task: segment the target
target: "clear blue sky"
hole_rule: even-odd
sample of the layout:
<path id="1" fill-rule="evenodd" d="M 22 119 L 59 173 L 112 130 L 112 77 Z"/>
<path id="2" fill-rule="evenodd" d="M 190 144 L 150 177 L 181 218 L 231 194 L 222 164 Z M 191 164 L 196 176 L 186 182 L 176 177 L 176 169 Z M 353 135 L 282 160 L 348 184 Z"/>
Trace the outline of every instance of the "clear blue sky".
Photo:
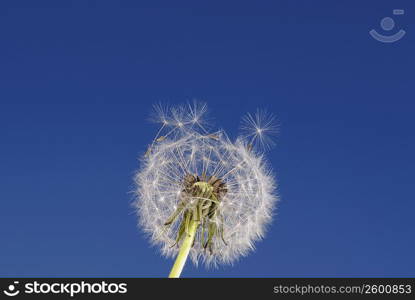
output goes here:
<path id="1" fill-rule="evenodd" d="M 281 129 L 277 147 L 268 155 L 279 180 L 281 200 L 276 217 L 265 240 L 257 244 L 257 251 L 234 265 L 213 270 L 187 265 L 184 276 L 235 277 L 359 276 L 415 276 L 415 183 L 414 95 L 415 45 L 415 6 L 413 1 L 204 1 L 200 2 L 114 1 L 85 1 L 1 1 L 0 10 L 0 276 L 102 276 L 165 277 L 173 261 L 161 258 L 136 227 L 136 218 L 131 207 L 132 175 L 139 165 L 137 160 L 156 130 L 146 119 L 153 103 L 164 100 L 173 104 L 197 98 L 207 102 L 216 124 L 236 136 L 241 114 L 264 106 L 278 116 Z M 382 33 L 379 22 L 385 16 L 394 17 L 397 29 L 405 29 L 408 35 L 394 44 L 381 43 L 369 37 L 368 30 L 375 29 Z M 392 9 L 405 8 L 405 16 L 392 16 Z"/>

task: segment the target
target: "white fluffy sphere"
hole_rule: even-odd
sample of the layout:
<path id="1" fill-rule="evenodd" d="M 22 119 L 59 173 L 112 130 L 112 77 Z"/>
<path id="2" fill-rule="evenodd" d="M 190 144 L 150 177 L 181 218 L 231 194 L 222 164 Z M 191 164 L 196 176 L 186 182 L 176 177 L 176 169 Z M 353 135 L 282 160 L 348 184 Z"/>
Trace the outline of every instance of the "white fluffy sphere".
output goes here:
<path id="1" fill-rule="evenodd" d="M 206 233 L 198 228 L 193 246 L 190 251 L 190 256 L 196 265 L 201 260 L 208 265 L 222 263 L 231 263 L 253 250 L 255 241 L 261 239 L 264 235 L 267 224 L 271 221 L 274 207 L 277 200 L 275 179 L 267 166 L 263 155 L 258 152 L 241 137 L 232 143 L 223 131 L 208 133 L 201 124 L 201 114 L 197 114 L 197 105 L 192 109 L 173 109 L 172 118 L 166 115 L 160 116 L 162 127 L 146 154 L 141 160 L 141 166 L 135 177 L 136 189 L 136 198 L 135 205 L 142 230 L 149 235 L 152 243 L 160 247 L 163 254 L 168 257 L 175 257 L 179 250 L 176 240 L 183 212 L 168 227 L 164 224 L 176 210 L 182 198 L 184 180 L 187 175 L 200 176 L 214 176 L 226 185 L 226 192 L 221 197 L 215 217 L 210 220 L 223 230 L 222 235 L 215 235 L 211 242 L 211 252 L 203 244 Z M 161 136 L 163 130 L 168 133 Z"/>

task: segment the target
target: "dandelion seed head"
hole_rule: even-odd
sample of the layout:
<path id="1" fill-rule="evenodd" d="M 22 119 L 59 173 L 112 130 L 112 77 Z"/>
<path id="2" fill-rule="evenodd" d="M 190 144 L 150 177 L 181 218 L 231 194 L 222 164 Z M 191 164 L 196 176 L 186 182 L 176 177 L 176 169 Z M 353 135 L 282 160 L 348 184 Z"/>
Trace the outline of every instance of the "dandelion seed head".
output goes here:
<path id="1" fill-rule="evenodd" d="M 201 223 L 197 230 L 194 243 L 189 255 L 196 265 L 201 262 L 207 265 L 229 264 L 253 250 L 255 241 L 263 238 L 267 225 L 271 222 L 274 207 L 277 200 L 275 179 L 267 165 L 265 158 L 249 148 L 250 139 L 243 135 L 235 141 L 231 141 L 224 131 L 207 132 L 201 120 L 206 111 L 206 105 L 194 104 L 171 108 L 167 114 L 163 109 L 164 117 L 173 125 L 160 130 L 159 135 L 165 137 L 161 140 L 156 138 L 146 156 L 141 159 L 140 167 L 135 177 L 136 189 L 135 187 L 136 199 L 134 203 L 142 230 L 147 233 L 152 243 L 158 246 L 166 257 L 175 257 L 179 251 L 180 241 L 178 235 L 185 213 L 197 214 L 194 210 L 204 208 L 209 213 L 200 219 Z M 208 232 L 203 230 L 204 226 L 213 228 L 214 235 L 208 245 Z M 269 126 L 257 127 L 262 131 L 269 130 Z M 197 196 L 193 191 L 198 191 Z"/>

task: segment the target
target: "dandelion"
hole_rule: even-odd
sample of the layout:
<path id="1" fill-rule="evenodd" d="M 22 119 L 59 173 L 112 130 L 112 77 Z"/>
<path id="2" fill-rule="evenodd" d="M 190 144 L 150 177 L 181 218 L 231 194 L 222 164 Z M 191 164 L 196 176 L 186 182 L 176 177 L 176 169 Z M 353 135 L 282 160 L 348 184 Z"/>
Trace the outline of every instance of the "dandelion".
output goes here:
<path id="1" fill-rule="evenodd" d="M 223 130 L 212 132 L 207 130 L 204 118 L 206 105 L 195 102 L 191 105 L 175 107 L 168 110 L 157 106 L 157 119 L 160 124 L 160 128 L 141 161 L 141 166 L 135 177 L 136 187 L 136 198 L 135 205 L 141 226 L 144 232 L 148 234 L 152 243 L 160 247 L 163 254 L 167 257 L 177 257 L 169 277 L 179 277 L 188 256 L 196 265 L 202 261 L 205 265 L 230 264 L 254 249 L 254 242 L 264 237 L 266 226 L 270 223 L 274 206 L 277 199 L 275 179 L 267 166 L 264 155 L 255 148 L 262 145 L 259 136 L 263 139 L 273 126 L 268 119 L 261 135 L 253 136 L 241 136 L 232 142 Z M 261 124 L 250 121 L 244 124 L 246 130 L 250 126 L 254 130 Z M 249 115 L 248 120 L 258 120 Z"/>

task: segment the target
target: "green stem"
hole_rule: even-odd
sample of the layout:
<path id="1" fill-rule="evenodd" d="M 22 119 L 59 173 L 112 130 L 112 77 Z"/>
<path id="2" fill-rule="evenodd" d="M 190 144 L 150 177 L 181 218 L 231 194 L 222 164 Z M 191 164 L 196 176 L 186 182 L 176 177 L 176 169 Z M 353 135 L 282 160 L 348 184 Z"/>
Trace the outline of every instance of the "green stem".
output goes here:
<path id="1" fill-rule="evenodd" d="M 189 226 L 188 232 L 186 232 L 185 237 L 180 248 L 178 255 L 169 275 L 169 278 L 179 278 L 182 271 L 193 243 L 195 236 L 199 223 L 199 221 L 197 221 L 191 220 Z"/>

